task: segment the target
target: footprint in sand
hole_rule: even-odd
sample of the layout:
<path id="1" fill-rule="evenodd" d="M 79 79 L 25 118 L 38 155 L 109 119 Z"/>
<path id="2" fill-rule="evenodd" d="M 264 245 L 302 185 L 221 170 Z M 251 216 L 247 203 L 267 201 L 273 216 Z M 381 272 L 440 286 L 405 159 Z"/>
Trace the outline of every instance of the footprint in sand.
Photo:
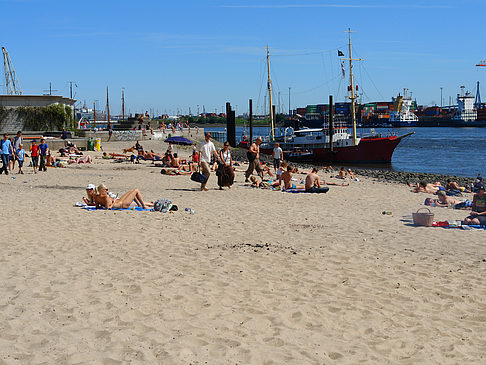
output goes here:
<path id="1" fill-rule="evenodd" d="M 328 355 L 332 360 L 336 360 L 342 358 L 343 356 L 342 354 L 334 352 L 330 352 Z"/>

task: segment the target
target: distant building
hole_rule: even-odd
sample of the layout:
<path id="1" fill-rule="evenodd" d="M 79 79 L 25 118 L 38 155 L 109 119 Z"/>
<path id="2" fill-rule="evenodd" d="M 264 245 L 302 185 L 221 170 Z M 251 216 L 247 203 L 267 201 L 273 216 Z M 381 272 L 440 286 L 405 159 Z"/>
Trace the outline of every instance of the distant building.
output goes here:
<path id="1" fill-rule="evenodd" d="M 67 98 L 62 96 L 50 95 L 0 95 L 0 131 L 9 132 L 15 132 L 18 130 L 26 130 L 25 120 L 22 120 L 18 113 L 12 113 L 12 110 L 18 109 L 24 107 L 47 107 L 53 105 L 69 106 L 74 114 L 74 105 L 76 101 L 75 99 Z"/>

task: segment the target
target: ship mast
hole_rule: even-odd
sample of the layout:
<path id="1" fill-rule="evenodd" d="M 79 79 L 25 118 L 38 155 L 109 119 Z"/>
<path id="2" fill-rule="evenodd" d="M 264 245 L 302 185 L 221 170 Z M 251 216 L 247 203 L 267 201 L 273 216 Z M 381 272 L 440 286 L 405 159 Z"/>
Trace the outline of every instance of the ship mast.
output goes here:
<path id="1" fill-rule="evenodd" d="M 351 34 L 352 32 L 349 27 L 347 31 L 349 35 L 349 58 L 345 58 L 344 60 L 349 60 L 350 76 L 350 88 L 351 94 L 349 98 L 351 101 L 351 108 L 352 126 L 353 130 L 352 134 L 353 138 L 353 145 L 356 146 L 357 144 L 356 118 L 356 110 L 355 101 L 357 98 L 354 91 L 353 68 L 352 61 L 362 61 L 362 59 L 352 59 Z"/>
<path id="2" fill-rule="evenodd" d="M 108 85 L 107 88 L 107 100 L 106 104 L 107 110 L 107 129 L 111 129 L 110 115 L 109 102 Z"/>
<path id="3" fill-rule="evenodd" d="M 124 88 L 122 88 L 122 120 L 126 119 L 125 118 L 125 103 L 124 92 Z"/>
<path id="4" fill-rule="evenodd" d="M 267 62 L 268 80 L 267 87 L 268 85 L 269 98 L 270 114 L 271 134 L 272 140 L 276 139 L 275 138 L 274 129 L 274 117 L 273 113 L 272 96 L 272 90 L 270 72 L 269 53 L 269 49 L 267 44 Z"/>

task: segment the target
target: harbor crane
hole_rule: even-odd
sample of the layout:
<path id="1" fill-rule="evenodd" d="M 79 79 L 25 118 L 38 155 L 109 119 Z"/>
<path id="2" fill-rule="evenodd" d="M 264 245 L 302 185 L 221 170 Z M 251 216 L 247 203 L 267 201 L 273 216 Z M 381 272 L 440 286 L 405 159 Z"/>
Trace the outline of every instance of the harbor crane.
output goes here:
<path id="1" fill-rule="evenodd" d="M 4 65 L 5 78 L 6 86 L 6 91 L 7 95 L 22 95 L 22 91 L 10 58 L 7 50 L 3 46 L 2 48 L 3 57 Z"/>

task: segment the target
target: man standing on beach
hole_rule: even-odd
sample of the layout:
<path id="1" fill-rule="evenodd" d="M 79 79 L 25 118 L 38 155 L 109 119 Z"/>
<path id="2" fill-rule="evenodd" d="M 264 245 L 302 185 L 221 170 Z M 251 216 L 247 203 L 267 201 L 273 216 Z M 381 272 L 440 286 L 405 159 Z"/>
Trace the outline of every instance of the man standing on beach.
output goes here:
<path id="1" fill-rule="evenodd" d="M 47 154 L 49 149 L 47 144 L 45 143 L 45 139 L 43 138 L 41 138 L 41 143 L 39 146 L 40 158 L 40 162 L 39 171 L 47 171 L 46 166 L 46 160 Z"/>
<path id="2" fill-rule="evenodd" d="M 283 158 L 283 153 L 282 148 L 279 147 L 279 143 L 277 142 L 276 142 L 272 153 L 273 163 L 274 168 L 276 173 L 280 166 L 281 159 Z"/>
<path id="3" fill-rule="evenodd" d="M 210 139 L 210 133 L 206 131 L 205 136 L 205 141 L 202 142 L 199 147 L 199 161 L 198 163 L 201 168 L 202 174 L 206 176 L 206 181 L 203 183 L 201 183 L 201 191 L 207 191 L 206 185 L 210 175 L 210 167 L 211 157 L 214 156 L 219 162 L 219 157 L 216 151 L 216 149 L 213 143 Z"/>
<path id="4" fill-rule="evenodd" d="M 3 138 L 0 142 L 1 158 L 1 160 L 3 164 L 1 169 L 0 170 L 0 174 L 4 172 L 7 176 L 8 175 L 8 171 L 7 167 L 8 167 L 10 151 L 14 148 L 13 147 L 8 137 L 7 133 L 3 134 Z"/>
<path id="5" fill-rule="evenodd" d="M 249 165 L 247 170 L 245 173 L 245 182 L 249 182 L 248 178 L 252 174 L 255 169 L 262 180 L 263 180 L 263 170 L 260 163 L 259 158 L 259 154 L 260 152 L 259 147 L 262 142 L 262 141 L 261 137 L 258 137 L 255 142 L 251 145 L 247 154 L 249 162 Z"/>

